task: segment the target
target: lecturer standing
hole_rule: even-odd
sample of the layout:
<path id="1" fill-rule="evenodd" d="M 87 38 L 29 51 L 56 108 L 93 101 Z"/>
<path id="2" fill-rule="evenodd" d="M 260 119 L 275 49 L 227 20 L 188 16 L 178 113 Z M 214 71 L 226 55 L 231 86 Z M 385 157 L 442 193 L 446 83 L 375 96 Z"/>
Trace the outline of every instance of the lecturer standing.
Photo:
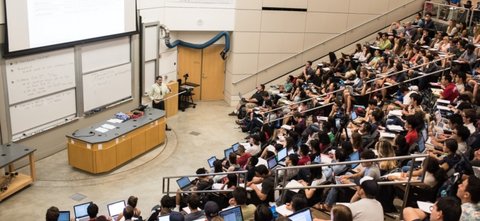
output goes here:
<path id="1" fill-rule="evenodd" d="M 163 80 L 161 76 L 157 76 L 155 79 L 155 83 L 151 86 L 151 88 L 148 93 L 149 97 L 152 101 L 152 107 L 157 109 L 164 110 L 165 110 L 164 96 L 172 91 L 171 90 L 171 89 L 163 83 Z M 166 130 L 172 130 L 167 126 L 166 126 Z"/>

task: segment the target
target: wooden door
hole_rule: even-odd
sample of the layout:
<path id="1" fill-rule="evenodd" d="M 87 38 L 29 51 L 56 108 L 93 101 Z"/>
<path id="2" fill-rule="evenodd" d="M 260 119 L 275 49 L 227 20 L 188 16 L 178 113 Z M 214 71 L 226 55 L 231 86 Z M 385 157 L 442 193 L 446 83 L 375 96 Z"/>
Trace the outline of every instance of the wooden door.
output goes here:
<path id="1" fill-rule="evenodd" d="M 201 79 L 202 57 L 202 49 L 195 49 L 179 46 L 178 49 L 178 54 L 177 79 L 182 79 L 182 83 L 184 83 L 184 74 L 187 73 L 190 75 L 187 81 L 193 83 L 201 85 Z M 200 87 L 198 87 L 193 90 L 194 95 L 192 99 L 197 100 L 201 99 L 200 98 Z"/>
<path id="2" fill-rule="evenodd" d="M 201 100 L 211 101 L 212 100 L 220 100 L 224 99 L 224 92 L 225 70 L 225 64 L 223 59 L 221 58 L 220 53 L 224 48 L 224 45 L 212 45 L 203 49 L 202 64 L 201 94 Z"/>

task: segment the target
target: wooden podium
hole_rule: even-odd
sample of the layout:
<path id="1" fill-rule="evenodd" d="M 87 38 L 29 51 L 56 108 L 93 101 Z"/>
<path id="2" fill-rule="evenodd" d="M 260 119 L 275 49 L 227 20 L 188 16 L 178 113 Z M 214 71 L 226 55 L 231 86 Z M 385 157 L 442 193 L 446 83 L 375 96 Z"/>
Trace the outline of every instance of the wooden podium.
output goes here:
<path id="1" fill-rule="evenodd" d="M 68 156 L 69 164 L 74 167 L 94 174 L 107 172 L 152 149 L 165 141 L 165 111 L 149 108 L 144 111 L 144 116 L 136 119 L 131 119 L 121 123 L 113 123 L 109 121 L 100 122 L 90 127 L 78 130 L 71 135 L 67 135 L 68 141 Z M 114 128 L 103 133 L 96 130 L 106 124 L 114 126 Z"/>
<path id="2" fill-rule="evenodd" d="M 165 97 L 165 102 L 166 118 L 171 117 L 177 114 L 178 112 L 179 99 L 178 98 L 179 89 L 178 82 L 174 81 L 172 81 L 167 84 L 170 89 L 171 87 L 171 93 L 167 94 Z"/>

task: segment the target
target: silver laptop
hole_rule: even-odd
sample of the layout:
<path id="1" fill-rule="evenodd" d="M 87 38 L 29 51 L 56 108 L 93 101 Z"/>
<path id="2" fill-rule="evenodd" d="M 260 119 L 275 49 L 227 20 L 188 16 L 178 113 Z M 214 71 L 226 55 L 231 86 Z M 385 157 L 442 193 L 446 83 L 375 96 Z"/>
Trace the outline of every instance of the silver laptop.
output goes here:
<path id="1" fill-rule="evenodd" d="M 190 188 L 192 185 L 191 180 L 187 177 L 186 176 L 181 178 L 176 181 L 178 185 L 181 190 L 186 191 L 190 190 Z"/>
<path id="2" fill-rule="evenodd" d="M 73 206 L 74 210 L 75 218 L 76 221 L 88 221 L 89 219 L 88 213 L 87 210 L 88 206 L 93 202 L 89 202 L 81 204 L 80 204 Z"/>
<path id="3" fill-rule="evenodd" d="M 123 200 L 108 204 L 107 207 L 109 214 L 109 216 L 113 218 L 113 220 L 116 220 L 119 214 L 123 213 L 123 209 L 124 209 L 126 205 L 124 200 Z"/>
<path id="4" fill-rule="evenodd" d="M 219 216 L 223 218 L 224 221 L 244 221 L 242 211 L 240 206 L 235 206 L 237 207 L 233 207 L 225 209 L 219 212 Z"/>

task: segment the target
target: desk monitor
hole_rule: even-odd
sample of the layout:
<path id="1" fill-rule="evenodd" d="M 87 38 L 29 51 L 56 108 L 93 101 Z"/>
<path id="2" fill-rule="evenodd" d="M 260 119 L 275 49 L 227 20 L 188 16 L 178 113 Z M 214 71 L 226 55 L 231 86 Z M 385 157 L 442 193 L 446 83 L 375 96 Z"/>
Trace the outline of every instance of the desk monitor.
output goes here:
<path id="1" fill-rule="evenodd" d="M 243 221 L 243 217 L 241 207 L 239 206 L 234 207 L 228 208 L 219 212 L 219 216 L 223 218 L 224 221 Z"/>
<path id="2" fill-rule="evenodd" d="M 287 148 L 282 148 L 284 149 L 279 150 L 277 154 L 277 159 L 278 159 L 277 161 L 279 162 L 285 160 L 285 159 L 287 156 Z"/>
<path id="3" fill-rule="evenodd" d="M 234 152 L 233 147 L 229 147 L 231 148 L 228 148 L 224 150 L 225 159 L 229 159 L 228 158 L 230 154 L 230 153 Z"/>
<path id="4" fill-rule="evenodd" d="M 59 212 L 59 216 L 57 220 L 58 221 L 70 221 L 70 211 L 61 211 Z"/>
<path id="5" fill-rule="evenodd" d="M 107 205 L 108 213 L 109 211 L 109 216 L 112 217 L 116 218 L 120 213 L 123 213 L 123 209 L 124 209 L 126 205 L 124 200 L 119 201 L 115 202 L 114 202 Z"/>
<path id="6" fill-rule="evenodd" d="M 309 208 L 305 208 L 287 217 L 292 221 L 313 221 L 311 212 Z"/>
<path id="7" fill-rule="evenodd" d="M 214 163 L 217 159 L 216 156 L 211 156 L 213 157 L 210 157 L 207 161 L 210 168 L 213 168 L 214 167 Z"/>
<path id="8" fill-rule="evenodd" d="M 76 205 L 73 206 L 74 210 L 74 214 L 76 219 L 80 219 L 83 218 L 88 217 L 88 213 L 87 210 L 88 206 L 93 202 L 89 202 L 85 203 Z"/>

